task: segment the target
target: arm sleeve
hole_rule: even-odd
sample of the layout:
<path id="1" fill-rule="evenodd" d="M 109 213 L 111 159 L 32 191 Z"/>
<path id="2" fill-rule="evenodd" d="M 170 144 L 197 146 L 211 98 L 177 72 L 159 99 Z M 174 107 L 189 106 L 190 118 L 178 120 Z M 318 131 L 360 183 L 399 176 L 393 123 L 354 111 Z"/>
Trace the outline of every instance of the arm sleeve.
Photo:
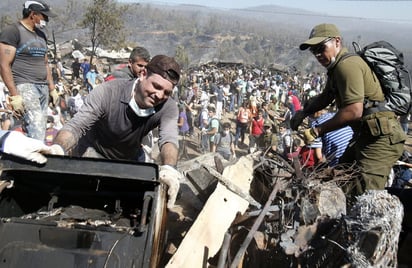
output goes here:
<path id="1" fill-rule="evenodd" d="M 10 45 L 17 48 L 17 47 L 19 43 L 20 37 L 18 29 L 16 25 L 11 25 L 7 27 L 0 33 L 0 43 L 4 43 L 5 44 Z"/>
<path id="2" fill-rule="evenodd" d="M 80 109 L 71 120 L 64 125 L 62 129 L 66 130 L 70 132 L 74 135 L 76 141 L 80 140 L 80 137 L 84 135 L 105 112 L 105 107 L 109 107 L 109 105 L 105 103 L 112 98 L 109 97 L 110 89 L 105 87 L 106 83 L 94 89 L 85 99 L 83 104 Z"/>
<path id="3" fill-rule="evenodd" d="M 355 61 L 355 57 L 351 57 L 342 62 L 337 66 L 336 71 L 336 84 L 340 101 L 339 100 L 340 107 L 355 103 L 363 103 L 365 93 L 364 82 L 364 75 L 359 65 Z"/>
<path id="4" fill-rule="evenodd" d="M 159 148 L 163 146 L 163 144 L 168 143 L 174 143 L 178 148 L 178 128 L 177 124 L 178 116 L 178 109 L 175 101 L 169 98 L 165 104 L 165 108 L 162 112 L 160 119 L 159 136 Z"/>

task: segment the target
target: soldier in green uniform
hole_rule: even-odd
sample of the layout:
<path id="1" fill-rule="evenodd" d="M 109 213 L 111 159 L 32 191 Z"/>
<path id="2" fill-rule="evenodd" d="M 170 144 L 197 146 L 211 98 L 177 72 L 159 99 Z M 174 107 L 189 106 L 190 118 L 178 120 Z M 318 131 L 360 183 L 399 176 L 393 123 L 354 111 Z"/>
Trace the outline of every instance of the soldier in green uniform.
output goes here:
<path id="1" fill-rule="evenodd" d="M 264 123 L 264 130 L 262 143 L 264 150 L 267 150 L 268 155 L 274 154 L 277 151 L 278 139 L 277 135 L 272 132 L 272 126 L 273 128 L 271 121 L 267 120 L 265 120 Z"/>
<path id="2" fill-rule="evenodd" d="M 348 125 L 352 127 L 354 134 L 353 138 L 340 160 L 344 163 L 356 161 L 361 169 L 361 178 L 356 181 L 355 194 L 359 194 L 371 189 L 384 189 L 388 176 L 393 165 L 403 152 L 406 136 L 403 132 L 394 112 L 383 109 L 384 97 L 379 81 L 368 65 L 358 56 L 341 57 L 349 51 L 343 45 L 343 41 L 340 32 L 334 24 L 321 24 L 314 27 L 311 32 L 308 40 L 300 45 L 301 50 L 309 49 L 314 55 L 320 64 L 326 68 L 328 78 L 325 88 L 321 94 L 312 99 L 306 107 L 292 118 L 291 123 L 292 129 L 296 130 L 305 117 L 327 106 L 335 100 L 338 110 L 334 117 L 327 121 L 304 131 L 305 142 L 309 143 L 319 136 Z"/>

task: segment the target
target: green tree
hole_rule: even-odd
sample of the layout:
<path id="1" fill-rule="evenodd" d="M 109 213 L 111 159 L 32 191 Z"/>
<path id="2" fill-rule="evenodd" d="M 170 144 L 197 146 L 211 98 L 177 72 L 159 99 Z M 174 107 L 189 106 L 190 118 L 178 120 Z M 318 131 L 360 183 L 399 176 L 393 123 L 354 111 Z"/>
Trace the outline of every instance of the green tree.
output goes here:
<path id="1" fill-rule="evenodd" d="M 178 62 L 182 69 L 187 68 L 189 64 L 189 59 L 188 54 L 184 47 L 185 46 L 179 45 L 176 49 L 176 53 L 175 58 L 177 62 Z"/>
<path id="2" fill-rule="evenodd" d="M 6 26 L 13 23 L 13 21 L 11 17 L 12 16 L 7 15 L 3 15 L 2 17 L 1 15 L 0 22 L 0 33 L 2 29 Z"/>
<path id="3" fill-rule="evenodd" d="M 90 5 L 86 7 L 86 12 L 81 23 L 84 27 L 89 29 L 89 33 L 92 49 L 92 53 L 90 61 L 92 65 L 93 56 L 95 56 L 97 48 L 104 46 L 112 48 L 118 48 L 119 45 L 125 43 L 125 35 L 124 26 L 122 18 L 122 14 L 124 14 L 127 9 L 127 5 L 119 5 L 115 0 L 93 0 Z"/>

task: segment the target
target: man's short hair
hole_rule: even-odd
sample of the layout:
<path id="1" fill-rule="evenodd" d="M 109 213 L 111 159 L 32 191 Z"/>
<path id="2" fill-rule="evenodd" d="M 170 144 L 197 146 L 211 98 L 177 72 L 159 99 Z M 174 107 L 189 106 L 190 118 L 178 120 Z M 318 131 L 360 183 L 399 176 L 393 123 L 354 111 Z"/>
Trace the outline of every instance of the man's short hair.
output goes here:
<path id="1" fill-rule="evenodd" d="M 129 59 L 130 60 L 133 62 L 140 58 L 148 62 L 152 59 L 151 58 L 149 51 L 146 48 L 138 46 L 133 49 L 130 54 Z"/>
<path id="2" fill-rule="evenodd" d="M 47 118 L 47 123 L 54 123 L 54 117 L 49 115 Z"/>
<path id="3" fill-rule="evenodd" d="M 223 126 L 224 130 L 225 128 L 229 128 L 230 130 L 231 124 L 229 122 L 225 122 L 224 124 L 223 122 Z"/>

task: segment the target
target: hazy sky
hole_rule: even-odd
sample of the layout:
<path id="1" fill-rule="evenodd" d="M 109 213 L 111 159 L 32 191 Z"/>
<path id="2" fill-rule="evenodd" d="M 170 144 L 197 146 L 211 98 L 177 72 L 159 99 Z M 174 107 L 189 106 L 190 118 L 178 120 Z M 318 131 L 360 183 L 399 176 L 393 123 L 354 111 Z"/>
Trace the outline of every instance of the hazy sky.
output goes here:
<path id="1" fill-rule="evenodd" d="M 288 7 L 299 8 L 306 10 L 319 12 L 326 15 L 344 17 L 369 18 L 392 21 L 393 22 L 408 23 L 412 23 L 412 1 L 403 0 L 381 1 L 359 1 L 351 0 L 347 1 L 335 0 L 165 0 L 161 1 L 143 0 L 124 0 L 123 1 L 160 4 L 191 4 L 228 9 L 237 8 L 243 8 L 261 5 L 276 5 Z"/>

